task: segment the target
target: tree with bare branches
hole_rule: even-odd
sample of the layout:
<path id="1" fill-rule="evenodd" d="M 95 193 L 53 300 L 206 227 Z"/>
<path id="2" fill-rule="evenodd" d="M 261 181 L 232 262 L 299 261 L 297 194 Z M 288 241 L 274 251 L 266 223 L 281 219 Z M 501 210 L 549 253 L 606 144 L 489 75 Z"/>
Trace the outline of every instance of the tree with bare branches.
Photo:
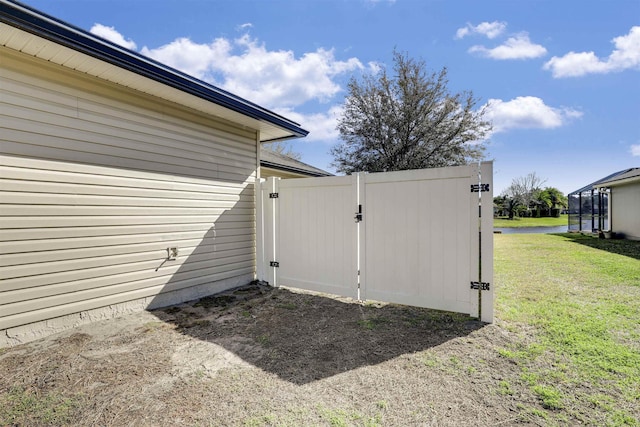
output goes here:
<path id="1" fill-rule="evenodd" d="M 359 80 L 354 78 L 350 81 L 344 109 L 337 126 L 342 141 L 331 150 L 334 160 L 333 165 L 338 172 L 349 173 L 360 171 L 376 172 L 460 165 L 481 159 L 484 152 L 483 140 L 491 130 L 491 124 L 484 119 L 484 109 L 476 110 L 478 101 L 471 92 L 450 93 L 448 89 L 447 68 L 433 73 L 428 72 L 424 61 L 410 58 L 407 54 L 394 51 L 394 74 L 390 76 L 384 69 L 376 75 L 368 75 Z"/>
<path id="2" fill-rule="evenodd" d="M 294 150 L 290 144 L 286 141 L 276 141 L 272 142 L 268 142 L 263 144 L 266 149 L 282 155 L 290 157 L 296 160 L 302 160 L 302 154 Z"/>
<path id="3" fill-rule="evenodd" d="M 509 218 L 512 219 L 516 208 L 521 207 L 526 211 L 528 211 L 536 197 L 536 195 L 541 189 L 542 184 L 543 184 L 547 181 L 538 176 L 534 171 L 525 176 L 514 178 L 510 186 L 501 193 L 505 201 L 505 205 L 509 212 Z"/>

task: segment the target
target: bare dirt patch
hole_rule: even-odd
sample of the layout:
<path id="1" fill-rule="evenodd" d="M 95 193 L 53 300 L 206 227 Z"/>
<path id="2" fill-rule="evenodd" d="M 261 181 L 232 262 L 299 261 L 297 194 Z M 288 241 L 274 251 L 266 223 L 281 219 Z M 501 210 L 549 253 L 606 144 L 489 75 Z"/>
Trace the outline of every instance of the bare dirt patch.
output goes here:
<path id="1" fill-rule="evenodd" d="M 513 360 L 499 353 L 523 340 L 522 332 L 511 332 L 503 324 L 485 325 L 458 314 L 390 304 L 361 304 L 352 300 L 280 288 L 251 285 L 193 302 L 93 324 L 27 344 L 0 350 L 0 425 L 202 425 L 227 426 L 296 425 L 390 425 L 479 426 L 510 425 L 543 425 L 545 420 L 535 415 L 539 402 L 519 379 L 521 370 Z"/>

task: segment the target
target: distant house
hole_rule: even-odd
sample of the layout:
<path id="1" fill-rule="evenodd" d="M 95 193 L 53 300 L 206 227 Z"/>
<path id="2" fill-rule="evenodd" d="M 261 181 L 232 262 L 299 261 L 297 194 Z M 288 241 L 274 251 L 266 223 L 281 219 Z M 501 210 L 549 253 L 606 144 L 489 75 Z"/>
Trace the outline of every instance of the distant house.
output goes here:
<path id="1" fill-rule="evenodd" d="M 569 194 L 569 231 L 596 232 L 600 231 L 614 233 L 619 236 L 634 240 L 640 240 L 640 188 L 640 168 L 636 167 L 620 171 L 607 176 Z"/>
<path id="2" fill-rule="evenodd" d="M 308 133 L 296 123 L 255 104 L 15 1 L 0 0 L 0 238 L 3 255 L 0 261 L 0 346 L 20 343 L 76 325 L 137 310 L 171 305 L 248 283 L 256 277 L 256 186 L 260 176 L 261 143 L 304 137 Z"/>
<path id="3" fill-rule="evenodd" d="M 267 178 L 273 176 L 283 178 L 296 178 L 333 176 L 333 174 L 300 161 L 293 158 L 262 147 L 260 154 L 261 178 Z"/>

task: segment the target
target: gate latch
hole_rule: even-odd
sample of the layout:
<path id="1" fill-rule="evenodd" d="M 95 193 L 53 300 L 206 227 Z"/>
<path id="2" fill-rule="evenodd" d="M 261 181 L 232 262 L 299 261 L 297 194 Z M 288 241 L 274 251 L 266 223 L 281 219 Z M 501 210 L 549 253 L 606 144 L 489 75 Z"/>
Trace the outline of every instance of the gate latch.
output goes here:
<path id="1" fill-rule="evenodd" d="M 362 209 L 362 205 L 360 203 L 358 206 L 358 213 L 357 211 L 354 218 L 356 223 L 361 222 L 363 219 Z"/>
<path id="2" fill-rule="evenodd" d="M 490 283 L 488 282 L 478 282 L 472 281 L 471 284 L 471 289 L 486 291 L 489 291 L 490 289 Z"/>

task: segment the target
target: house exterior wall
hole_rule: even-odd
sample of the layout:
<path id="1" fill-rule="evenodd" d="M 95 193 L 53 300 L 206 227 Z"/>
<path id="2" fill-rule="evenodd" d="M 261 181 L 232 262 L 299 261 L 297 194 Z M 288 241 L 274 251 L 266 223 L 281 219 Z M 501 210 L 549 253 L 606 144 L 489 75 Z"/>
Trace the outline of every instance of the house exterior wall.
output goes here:
<path id="1" fill-rule="evenodd" d="M 611 187 L 611 230 L 617 233 L 623 233 L 626 238 L 634 240 L 640 240 L 640 217 L 637 212 L 640 212 L 640 182 L 636 182 L 623 185 L 618 185 Z"/>
<path id="2" fill-rule="evenodd" d="M 257 167 L 256 132 L 102 80 L 0 46 L 0 240 L 4 250 L 0 262 L 0 346 L 18 343 L 96 318 L 103 318 L 129 311 L 177 303 L 250 282 L 255 272 L 255 212 L 254 185 Z M 167 247 L 178 247 L 178 258 L 167 260 Z"/>

